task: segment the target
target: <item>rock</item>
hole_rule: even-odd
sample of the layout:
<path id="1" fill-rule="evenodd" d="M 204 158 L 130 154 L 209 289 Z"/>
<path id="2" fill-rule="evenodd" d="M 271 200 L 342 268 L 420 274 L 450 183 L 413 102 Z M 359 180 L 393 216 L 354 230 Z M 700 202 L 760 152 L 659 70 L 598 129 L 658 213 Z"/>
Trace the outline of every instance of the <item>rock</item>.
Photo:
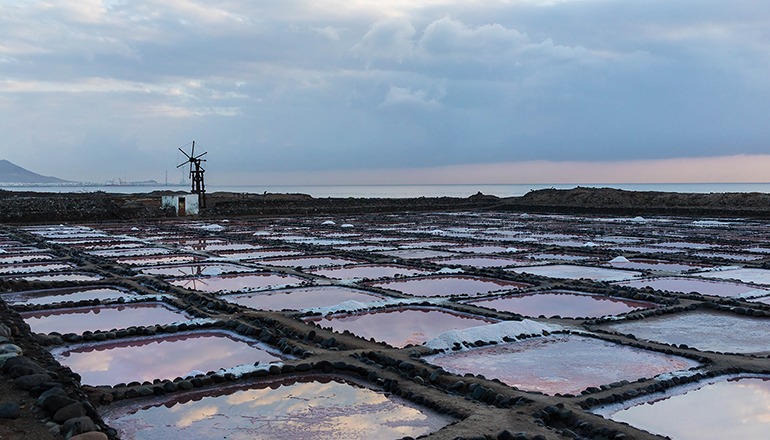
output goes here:
<path id="1" fill-rule="evenodd" d="M 45 400 L 51 396 L 56 395 L 67 397 L 65 392 L 62 388 L 58 387 L 53 387 L 40 394 L 37 399 L 36 402 L 37 405 L 42 407 Z"/>
<path id="2" fill-rule="evenodd" d="M 0 419 L 15 419 L 20 417 L 20 407 L 17 403 L 13 402 L 7 402 L 3 403 L 0 403 Z"/>
<path id="3" fill-rule="evenodd" d="M 12 335 L 12 333 L 9 327 L 4 324 L 0 324 L 0 336 L 7 337 L 11 337 Z"/>
<path id="4" fill-rule="evenodd" d="M 25 390 L 30 390 L 43 384 L 51 380 L 51 376 L 46 373 L 41 373 L 39 374 L 32 374 L 24 376 L 19 377 L 14 380 L 14 385 L 18 388 Z"/>
<path id="5" fill-rule="evenodd" d="M 88 432 L 72 436 L 69 440 L 108 440 L 108 436 L 101 432 L 96 431 Z"/>
<path id="6" fill-rule="evenodd" d="M 78 402 L 76 400 L 61 394 L 53 394 L 44 400 L 41 406 L 50 414 L 55 414 L 59 410 L 64 407 Z"/>
<path id="7" fill-rule="evenodd" d="M 76 435 L 97 430 L 95 424 L 91 418 L 87 416 L 83 416 L 66 420 L 63 425 L 63 431 L 68 438 Z"/>
<path id="8" fill-rule="evenodd" d="M 62 423 L 70 419 L 85 416 L 86 412 L 85 408 L 82 403 L 76 401 L 76 402 L 63 407 L 56 412 L 53 417 L 53 420 L 58 423 Z"/>
<path id="9" fill-rule="evenodd" d="M 2 368 L 12 379 L 31 374 L 46 373 L 45 369 L 32 360 L 24 356 L 17 356 L 6 360 Z"/>

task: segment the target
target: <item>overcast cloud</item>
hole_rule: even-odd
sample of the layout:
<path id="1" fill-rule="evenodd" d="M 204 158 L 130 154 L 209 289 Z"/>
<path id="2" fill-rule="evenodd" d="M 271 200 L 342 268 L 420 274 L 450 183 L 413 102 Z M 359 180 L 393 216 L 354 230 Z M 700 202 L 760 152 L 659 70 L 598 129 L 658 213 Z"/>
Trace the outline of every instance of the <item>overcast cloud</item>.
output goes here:
<path id="1" fill-rule="evenodd" d="M 721 1 L 687 0 L 518 0 L 452 1 L 302 0 L 258 1 L 150 0 L 146 1 L 47 0 L 0 2 L 0 156 L 34 171 L 73 180 L 162 179 L 166 169 L 176 181 L 176 148 L 194 139 L 208 151 L 207 177 L 223 183 L 248 182 L 250 173 L 317 172 L 437 167 L 515 163 L 676 160 L 684 158 L 770 154 L 770 2 L 747 0 Z"/>

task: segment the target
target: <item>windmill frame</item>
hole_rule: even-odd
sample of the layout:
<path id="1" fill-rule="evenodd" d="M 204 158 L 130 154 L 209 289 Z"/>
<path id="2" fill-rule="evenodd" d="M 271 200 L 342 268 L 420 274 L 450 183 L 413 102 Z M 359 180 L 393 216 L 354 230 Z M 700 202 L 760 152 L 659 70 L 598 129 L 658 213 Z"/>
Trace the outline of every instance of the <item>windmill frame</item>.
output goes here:
<path id="1" fill-rule="evenodd" d="M 204 152 L 196 156 L 195 153 L 195 141 L 192 141 L 192 146 L 190 154 L 179 148 L 179 151 L 187 157 L 186 161 L 181 163 L 176 167 L 179 168 L 189 163 L 189 175 L 191 182 L 191 193 L 199 195 L 198 196 L 199 207 L 202 209 L 206 208 L 206 200 L 204 174 L 205 170 L 201 164 L 207 160 L 201 158 L 208 153 Z"/>

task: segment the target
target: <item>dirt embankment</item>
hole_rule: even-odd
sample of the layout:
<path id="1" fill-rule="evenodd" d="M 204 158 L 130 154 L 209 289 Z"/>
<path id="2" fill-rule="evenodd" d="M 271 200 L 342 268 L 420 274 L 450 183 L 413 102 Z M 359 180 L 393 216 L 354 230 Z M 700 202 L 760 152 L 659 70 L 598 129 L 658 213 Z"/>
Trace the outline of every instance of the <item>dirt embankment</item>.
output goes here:
<path id="1" fill-rule="evenodd" d="M 713 193 L 709 194 L 629 191 L 606 188 L 579 188 L 569 190 L 548 189 L 532 191 L 521 197 L 499 198 L 494 196 L 479 194 L 466 198 L 439 197 L 435 198 L 425 197 L 402 199 L 366 198 L 316 198 L 302 194 L 260 194 L 212 193 L 207 195 L 208 208 L 202 213 L 202 217 L 248 216 L 273 216 L 413 212 L 421 211 L 502 210 L 529 212 L 577 214 L 640 215 L 667 215 L 770 218 L 770 193 Z M 0 223 L 31 223 L 77 221 L 117 220 L 174 216 L 173 211 L 161 209 L 161 193 L 138 194 L 78 193 L 37 193 L 0 191 Z"/>
<path id="2" fill-rule="evenodd" d="M 521 197 L 506 198 L 496 209 L 515 210 L 532 212 L 612 214 L 617 215 L 675 215 L 721 217 L 743 217 L 770 218 L 770 193 L 684 193 L 641 191 L 630 191 L 607 188 L 579 188 L 568 190 L 549 189 L 532 191 Z"/>

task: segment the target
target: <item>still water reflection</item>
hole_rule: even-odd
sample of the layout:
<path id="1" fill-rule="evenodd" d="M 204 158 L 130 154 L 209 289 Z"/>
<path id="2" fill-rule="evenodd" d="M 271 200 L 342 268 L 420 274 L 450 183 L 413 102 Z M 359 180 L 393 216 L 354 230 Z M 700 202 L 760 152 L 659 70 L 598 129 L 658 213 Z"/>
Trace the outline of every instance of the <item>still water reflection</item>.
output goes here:
<path id="1" fill-rule="evenodd" d="M 707 384 L 700 388 L 644 404 L 640 404 L 617 412 L 609 416 L 613 420 L 624 422 L 651 432 L 680 440 L 739 439 L 766 439 L 770 430 L 770 379 L 753 377 L 727 380 Z"/>
<path id="2" fill-rule="evenodd" d="M 83 384 L 94 385 L 111 385 L 122 382 L 143 381 L 158 379 L 171 379 L 198 371 L 203 372 L 258 362 L 271 362 L 280 360 L 277 356 L 268 352 L 266 346 L 238 337 L 234 334 L 222 331 L 208 331 L 206 332 L 192 332 L 170 336 L 156 336 L 125 341 L 82 345 L 73 349 L 53 350 L 54 357 L 61 363 L 68 366 L 75 372 L 81 375 Z"/>
<path id="3" fill-rule="evenodd" d="M 389 439 L 424 435 L 444 427 L 453 420 L 386 393 L 373 390 L 343 379 L 320 376 L 259 383 L 246 389 L 229 389 L 189 394 L 170 400 L 157 400 L 140 408 L 125 406 L 105 415 L 106 422 L 119 431 L 121 438 L 126 440 L 147 439 L 192 439 L 215 438 L 234 440 L 269 439 Z"/>

